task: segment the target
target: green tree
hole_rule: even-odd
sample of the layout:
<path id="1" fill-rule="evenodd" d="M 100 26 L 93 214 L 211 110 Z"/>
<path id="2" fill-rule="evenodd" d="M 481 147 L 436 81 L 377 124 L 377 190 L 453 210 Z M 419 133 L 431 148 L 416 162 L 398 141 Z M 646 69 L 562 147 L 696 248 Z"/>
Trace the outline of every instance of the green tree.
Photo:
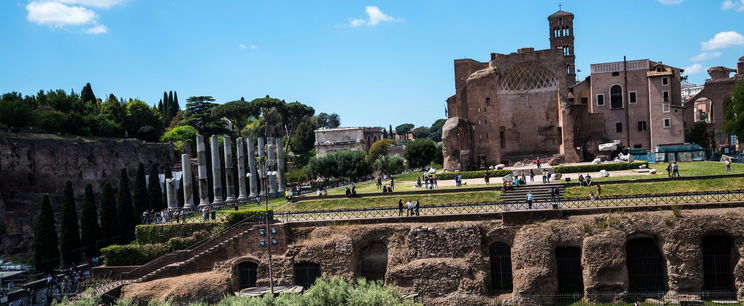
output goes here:
<path id="1" fill-rule="evenodd" d="M 97 243 L 100 238 L 100 229 L 94 195 L 92 184 L 86 184 L 84 198 L 81 210 L 81 240 L 84 247 L 86 258 L 91 258 L 98 255 Z"/>
<path id="2" fill-rule="evenodd" d="M 329 128 L 329 114 L 325 113 L 326 112 L 322 112 L 317 115 L 317 123 L 319 128 Z"/>
<path id="3" fill-rule="evenodd" d="M 422 168 L 428 166 L 432 162 L 435 157 L 436 153 L 436 144 L 430 139 L 417 139 L 407 144 L 404 151 L 404 156 L 406 159 L 410 168 L 415 169 Z"/>
<path id="4" fill-rule="evenodd" d="M 157 211 L 161 211 L 165 208 L 162 199 L 162 191 L 160 185 L 159 177 L 159 173 L 157 165 L 153 165 L 150 169 L 148 176 L 148 196 L 150 208 Z"/>
<path id="5" fill-rule="evenodd" d="M 215 134 L 220 134 L 226 132 L 225 122 L 219 118 L 214 117 L 211 110 L 218 105 L 215 103 L 211 103 L 216 100 L 210 96 L 192 96 L 187 99 L 186 109 L 185 109 L 181 120 L 177 125 L 188 125 L 194 127 L 202 135 L 209 136 Z"/>
<path id="6" fill-rule="evenodd" d="M 81 254 L 80 253 L 81 248 L 80 233 L 78 223 L 77 211 L 75 205 L 74 195 L 73 191 L 72 182 L 66 181 L 64 189 L 62 199 L 60 234 L 60 245 L 62 265 L 65 266 L 71 265 L 77 263 L 80 259 Z"/>
<path id="7" fill-rule="evenodd" d="M 332 114 L 330 114 L 328 118 L 328 127 L 331 128 L 338 128 L 340 125 L 341 124 L 340 117 L 338 114 L 334 113 Z"/>
<path id="8" fill-rule="evenodd" d="M 391 139 L 387 139 L 383 138 L 373 143 L 370 147 L 369 152 L 367 156 L 367 160 L 370 164 L 374 164 L 380 156 L 386 156 L 388 153 L 388 149 L 393 145 L 393 141 Z"/>
<path id="9" fill-rule="evenodd" d="M 315 120 L 308 119 L 298 125 L 295 133 L 291 139 L 291 148 L 294 153 L 298 155 L 306 154 L 307 153 L 314 148 L 315 138 L 314 132 L 317 128 Z"/>
<path id="10" fill-rule="evenodd" d="M 364 151 L 352 151 L 344 150 L 333 153 L 337 162 L 337 177 L 343 177 L 351 180 L 355 180 L 368 175 L 372 173 L 370 164 L 366 162 L 366 155 Z"/>
<path id="11" fill-rule="evenodd" d="M 443 124 L 444 125 L 446 121 L 446 119 L 439 119 L 434 122 L 430 128 L 430 133 L 429 138 L 436 142 L 440 142 L 441 140 Z"/>
<path id="12" fill-rule="evenodd" d="M 725 103 L 724 124 L 723 128 L 726 132 L 736 136 L 739 141 L 744 141 L 744 81 L 739 81 L 737 86 L 732 95 L 727 98 Z"/>
<path id="13" fill-rule="evenodd" d="M 102 246 L 108 245 L 114 243 L 118 240 L 120 232 L 119 222 L 118 218 L 117 205 L 113 191 L 112 185 L 109 183 L 104 183 L 102 193 L 100 222 L 101 228 L 101 238 L 103 242 Z"/>
<path id="14" fill-rule="evenodd" d="M 133 210 L 129 179 L 126 168 L 123 168 L 120 173 L 119 185 L 117 197 L 117 212 L 120 228 L 121 238 L 120 242 L 125 244 L 131 242 L 134 238 L 134 231 L 135 227 L 138 222 Z"/>
<path id="15" fill-rule="evenodd" d="M 282 113 L 285 102 L 267 95 L 265 97 L 252 100 L 250 103 L 254 105 L 259 111 L 259 113 L 264 124 L 264 133 L 266 137 L 280 136 L 283 130 L 281 114 Z M 266 122 L 270 122 L 270 126 L 266 126 Z"/>
<path id="16" fill-rule="evenodd" d="M 415 139 L 428 138 L 430 134 L 430 129 L 427 127 L 422 127 L 424 126 L 415 128 L 412 130 L 411 131 L 412 134 Z"/>
<path id="17" fill-rule="evenodd" d="M 135 219 L 142 215 L 143 212 L 150 210 L 148 195 L 148 190 L 147 190 L 144 165 L 141 163 L 139 163 L 136 175 L 133 196 L 134 209 L 134 213 Z"/>
<path id="18" fill-rule="evenodd" d="M 390 156 L 382 155 L 377 158 L 374 163 L 374 166 L 377 171 L 383 174 L 394 174 L 402 172 L 405 168 L 405 164 L 404 159 L 397 155 Z"/>
<path id="19" fill-rule="evenodd" d="M 34 230 L 33 253 L 33 266 L 36 271 L 46 272 L 50 272 L 59 265 L 60 258 L 58 240 L 57 234 L 55 228 L 54 214 L 48 196 L 44 194 Z"/>
<path id="20" fill-rule="evenodd" d="M 155 107 L 151 107 L 142 101 L 134 99 L 128 102 L 126 106 L 126 112 L 124 124 L 123 126 L 130 137 L 135 137 L 139 139 L 150 141 L 157 141 L 159 140 L 163 130 L 162 118 Z"/>
<path id="21" fill-rule="evenodd" d="M 441 143 L 436 145 L 436 153 L 433 162 L 440 166 L 443 165 L 443 146 Z"/>
<path id="22" fill-rule="evenodd" d="M 688 134 L 688 141 L 697 144 L 704 148 L 710 148 L 712 133 L 708 131 L 708 126 L 707 122 L 703 121 L 699 121 L 694 123 L 691 129 Z"/>
<path id="23" fill-rule="evenodd" d="M 242 100 L 238 100 L 225 103 L 212 108 L 212 115 L 216 118 L 228 118 L 238 130 L 239 136 L 241 131 L 245 127 L 249 118 L 257 116 L 258 110 L 256 105 Z"/>
<path id="24" fill-rule="evenodd" d="M 83 103 L 95 103 L 97 99 L 94 93 L 90 84 L 91 83 L 86 83 L 81 92 L 80 99 Z"/>
<path id="25" fill-rule="evenodd" d="M 194 141 L 198 133 L 198 132 L 194 127 L 186 125 L 187 126 L 178 126 L 170 130 L 163 135 L 160 140 L 162 142 L 166 142 L 189 141 Z"/>
<path id="26" fill-rule="evenodd" d="M 403 123 L 405 124 L 398 125 L 395 129 L 396 134 L 402 136 L 403 136 L 409 133 L 414 127 L 414 125 L 410 123 Z"/>
<path id="27" fill-rule="evenodd" d="M 314 108 L 296 101 L 295 102 L 287 103 L 282 107 L 282 112 L 284 124 L 286 131 L 286 135 L 292 139 L 300 125 L 308 121 L 313 116 L 315 112 Z"/>
<path id="28" fill-rule="evenodd" d="M 34 123 L 34 105 L 30 103 L 23 98 L 20 93 L 14 92 L 3 94 L 0 98 L 0 127 L 17 128 L 21 128 L 29 126 Z"/>

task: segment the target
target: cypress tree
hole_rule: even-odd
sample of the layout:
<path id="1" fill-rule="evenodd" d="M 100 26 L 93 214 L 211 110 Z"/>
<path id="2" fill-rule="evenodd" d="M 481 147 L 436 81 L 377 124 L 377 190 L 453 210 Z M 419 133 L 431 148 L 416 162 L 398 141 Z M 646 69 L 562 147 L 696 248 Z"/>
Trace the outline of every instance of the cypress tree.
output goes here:
<path id="1" fill-rule="evenodd" d="M 50 272 L 59 265 L 60 256 L 58 246 L 58 238 L 55 229 L 55 223 L 50 201 L 48 196 L 44 194 L 42 201 L 40 210 L 34 233 L 33 252 L 33 266 L 36 271 L 45 272 Z"/>
<path id="2" fill-rule="evenodd" d="M 144 165 L 141 163 L 139 163 L 137 173 L 135 179 L 135 183 L 133 195 L 135 217 L 139 218 L 144 211 L 148 211 L 150 208 L 148 196 L 148 192 L 146 184 Z"/>
<path id="3" fill-rule="evenodd" d="M 176 114 L 179 110 L 180 112 L 180 105 L 178 100 L 177 93 L 175 90 L 173 93 L 173 98 L 174 106 L 176 110 Z"/>
<path id="4" fill-rule="evenodd" d="M 168 93 L 164 91 L 163 102 L 164 106 L 164 110 L 163 119 L 166 125 L 170 122 L 171 105 L 168 97 Z"/>
<path id="5" fill-rule="evenodd" d="M 131 242 L 134 238 L 134 231 L 137 221 L 133 210 L 129 179 L 126 168 L 121 169 L 117 199 L 117 205 L 118 219 L 121 231 L 121 238 L 120 242 L 125 244 Z"/>
<path id="6" fill-rule="evenodd" d="M 161 99 L 158 104 L 158 110 L 162 117 L 163 116 L 164 118 L 164 106 L 162 100 L 163 99 Z"/>
<path id="7" fill-rule="evenodd" d="M 103 186 L 101 206 L 101 228 L 102 240 L 101 246 L 105 246 L 116 242 L 119 234 L 119 224 L 117 216 L 117 204 L 112 189 L 112 185 L 106 182 Z"/>
<path id="8" fill-rule="evenodd" d="M 72 183 L 73 182 L 67 181 L 64 188 L 62 200 L 60 235 L 60 247 L 62 258 L 62 265 L 65 266 L 76 264 L 80 259 L 81 254 L 80 251 L 81 245 L 77 214 L 75 204 Z"/>
<path id="9" fill-rule="evenodd" d="M 90 102 L 95 102 L 96 98 L 92 90 L 90 83 L 86 83 L 84 87 L 81 92 L 80 98 L 83 103 Z"/>
<path id="10" fill-rule="evenodd" d="M 92 185 L 88 183 L 85 188 L 85 193 L 81 211 L 82 215 L 81 222 L 81 238 L 85 253 L 86 258 L 91 258 L 97 255 L 98 252 L 97 245 L 100 234 L 99 233 L 100 229 Z"/>
<path id="11" fill-rule="evenodd" d="M 150 208 L 157 211 L 160 211 L 164 209 L 162 199 L 162 193 L 160 185 L 159 176 L 157 165 L 153 165 L 150 170 L 148 180 L 148 196 Z"/>

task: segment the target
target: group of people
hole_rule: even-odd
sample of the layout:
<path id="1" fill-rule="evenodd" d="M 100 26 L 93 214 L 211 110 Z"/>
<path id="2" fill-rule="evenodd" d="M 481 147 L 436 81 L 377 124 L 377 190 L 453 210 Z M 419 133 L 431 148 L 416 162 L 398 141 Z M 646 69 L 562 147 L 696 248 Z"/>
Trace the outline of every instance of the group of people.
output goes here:
<path id="1" fill-rule="evenodd" d="M 435 174 L 431 174 L 428 172 L 424 172 L 423 177 L 423 181 L 422 181 L 421 177 L 417 177 L 416 186 L 417 187 L 423 187 L 426 189 L 432 190 L 433 189 L 438 188 L 438 179 L 437 179 Z M 455 178 L 456 182 L 457 184 L 457 178 Z"/>
<path id="2" fill-rule="evenodd" d="M 419 214 L 420 204 L 419 199 L 416 199 L 414 203 L 410 200 L 408 201 L 404 204 L 402 199 L 400 199 L 398 204 L 399 212 L 399 216 L 402 216 L 404 208 L 406 209 L 406 216 L 418 216 Z"/>
<path id="3" fill-rule="evenodd" d="M 144 211 L 141 218 L 141 224 L 163 224 L 175 220 L 176 223 L 185 222 L 188 212 L 185 210 L 170 210 L 166 208 L 161 211 L 149 210 L 151 211 Z"/>
<path id="4" fill-rule="evenodd" d="M 583 175 L 580 174 L 578 178 L 577 179 L 579 183 L 579 186 L 591 186 L 592 182 L 592 178 L 589 174 Z"/>
<path id="5" fill-rule="evenodd" d="M 669 163 L 666 169 L 668 174 L 668 177 L 681 177 L 680 173 L 679 172 L 679 166 L 676 161 L 672 163 Z M 729 161 L 729 166 L 727 167 L 727 171 L 730 171 L 730 163 Z"/>
<path id="6" fill-rule="evenodd" d="M 393 176 L 391 174 L 390 179 L 390 184 L 388 185 L 383 185 L 383 179 L 386 179 L 386 175 L 385 177 L 378 176 L 376 179 L 376 185 L 377 189 L 381 189 L 383 194 L 384 193 L 388 193 L 393 192 L 395 184 L 395 180 Z"/>
<path id="7" fill-rule="evenodd" d="M 345 190 L 345 194 L 347 198 L 349 198 L 356 197 L 357 195 L 355 183 L 354 185 L 353 183 L 351 188 L 350 188 L 347 186 Z"/>
<path id="8" fill-rule="evenodd" d="M 602 191 L 601 186 L 600 184 L 596 184 L 596 193 L 595 195 L 594 191 L 590 191 L 589 197 L 592 201 L 601 199 L 601 193 Z"/>

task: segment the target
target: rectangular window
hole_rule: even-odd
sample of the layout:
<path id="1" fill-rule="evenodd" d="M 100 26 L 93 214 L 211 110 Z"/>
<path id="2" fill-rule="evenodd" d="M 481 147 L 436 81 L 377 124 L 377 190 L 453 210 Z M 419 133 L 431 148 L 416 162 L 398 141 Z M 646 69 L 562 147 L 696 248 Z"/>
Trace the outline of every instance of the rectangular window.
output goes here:
<path id="1" fill-rule="evenodd" d="M 669 79 L 667 77 L 663 77 L 665 78 L 662 78 L 662 85 L 668 85 L 669 83 Z"/>
<path id="2" fill-rule="evenodd" d="M 669 93 L 668 91 L 664 91 L 662 95 L 663 101 L 665 102 L 669 102 Z"/>
<path id="3" fill-rule="evenodd" d="M 598 94 L 597 97 L 597 105 L 602 106 L 604 105 L 604 95 L 602 94 Z"/>
<path id="4" fill-rule="evenodd" d="M 623 128 L 622 123 L 616 123 L 616 131 L 617 133 L 621 133 L 623 132 Z"/>
<path id="5" fill-rule="evenodd" d="M 671 118 L 664 118 L 663 120 L 664 128 L 670 128 L 671 126 Z"/>
<path id="6" fill-rule="evenodd" d="M 629 93 L 629 99 L 630 103 L 637 103 L 637 93 L 634 91 L 630 92 Z"/>
<path id="7" fill-rule="evenodd" d="M 663 113 L 670 113 L 670 104 L 664 104 L 662 105 L 663 111 Z"/>
<path id="8" fill-rule="evenodd" d="M 647 129 L 647 125 L 646 121 L 639 121 L 638 124 L 638 131 L 641 132 L 646 131 Z"/>
<path id="9" fill-rule="evenodd" d="M 491 100 L 490 97 L 486 97 L 485 103 L 487 104 L 485 105 L 489 105 L 491 104 Z"/>

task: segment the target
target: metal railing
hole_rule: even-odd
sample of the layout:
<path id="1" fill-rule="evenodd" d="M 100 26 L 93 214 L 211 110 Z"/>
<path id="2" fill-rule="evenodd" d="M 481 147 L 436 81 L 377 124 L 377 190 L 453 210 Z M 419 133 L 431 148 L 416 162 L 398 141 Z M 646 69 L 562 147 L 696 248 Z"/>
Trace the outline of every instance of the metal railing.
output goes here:
<path id="1" fill-rule="evenodd" d="M 495 213 L 518 211 L 539 210 L 583 209 L 590 208 L 614 208 L 665 205 L 679 205 L 713 203 L 723 204 L 730 203 L 744 203 L 744 190 L 696 192 L 646 195 L 611 196 L 592 199 L 587 198 L 583 199 L 575 198 L 534 201 L 531 205 L 524 201 L 505 201 L 476 203 L 423 205 L 411 212 L 406 208 L 390 207 L 302 211 L 280 212 L 274 212 L 274 218 L 282 222 L 337 220 L 345 220 L 392 217 L 451 215 L 462 214 Z"/>

